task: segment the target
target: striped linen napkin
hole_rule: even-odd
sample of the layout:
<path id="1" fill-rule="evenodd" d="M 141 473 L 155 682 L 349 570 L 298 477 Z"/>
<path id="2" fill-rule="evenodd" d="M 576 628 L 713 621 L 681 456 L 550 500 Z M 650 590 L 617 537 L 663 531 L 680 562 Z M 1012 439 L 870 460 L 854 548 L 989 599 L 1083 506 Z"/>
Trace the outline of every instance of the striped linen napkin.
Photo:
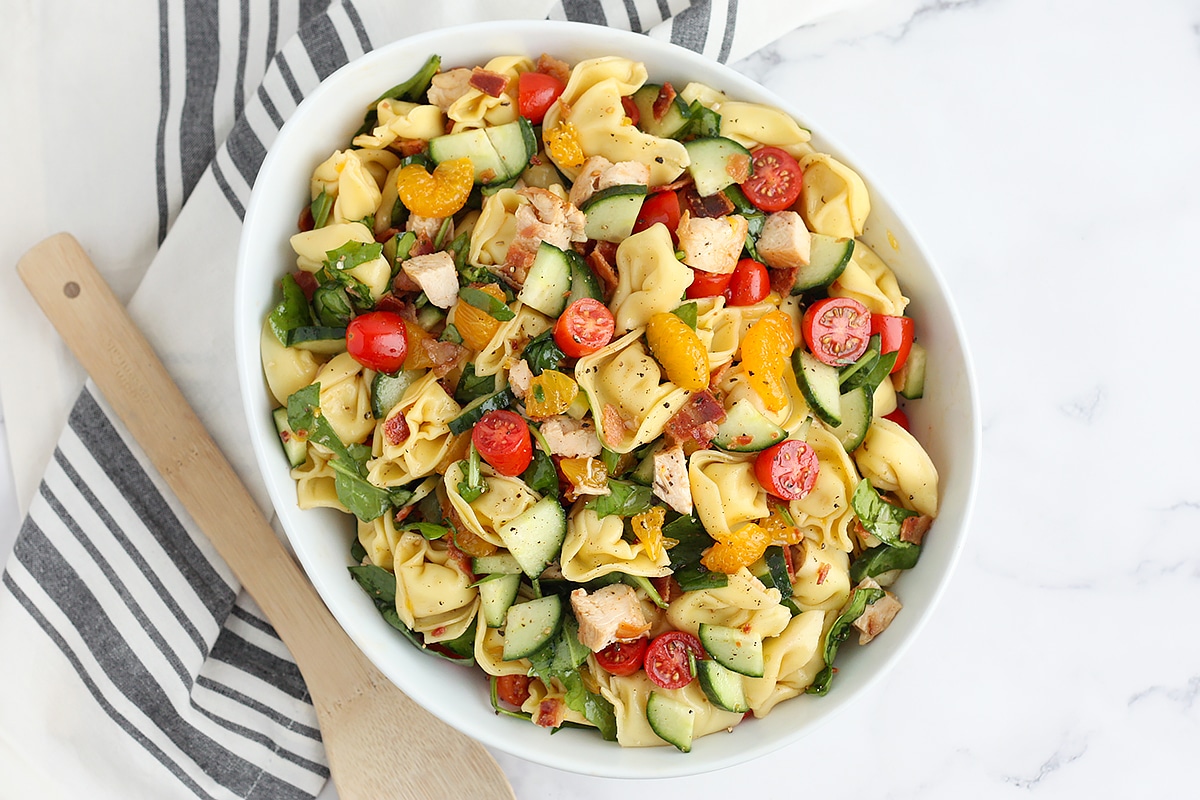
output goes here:
<path id="1" fill-rule="evenodd" d="M 60 798 L 81 791 L 98 798 L 309 798 L 320 792 L 329 775 L 314 714 L 300 674 L 276 634 L 89 382 L 71 405 L 0 582 L 0 797 Z M 114 140 L 156 165 L 155 180 L 114 187 L 106 202 L 124 204 L 159 249 L 144 274 L 108 274 L 110 281 L 136 289 L 129 310 L 264 509 L 270 507 L 248 450 L 233 361 L 230 292 L 242 217 L 258 167 L 279 128 L 307 93 L 339 66 L 383 43 L 444 25 L 505 17 L 569 19 L 648 33 L 722 60 L 739 59 L 803 23 L 852 4 L 843 0 L 779 3 L 768 0 L 525 0 L 419 3 L 406 0 L 274 0 L 268 5 L 239 0 L 159 0 L 157 26 L 159 71 L 156 115 L 131 107 L 116 115 L 154 124 Z M 43 406 L 23 407 L 25 390 L 5 368 L 5 418 L 17 438 L 34 408 L 52 415 L 53 393 L 33 394 Z M 9 359 L 54 360 L 37 342 Z M 7 325 L 35 324 L 6 312 Z M 131 85 L 148 78 L 128 73 Z"/>

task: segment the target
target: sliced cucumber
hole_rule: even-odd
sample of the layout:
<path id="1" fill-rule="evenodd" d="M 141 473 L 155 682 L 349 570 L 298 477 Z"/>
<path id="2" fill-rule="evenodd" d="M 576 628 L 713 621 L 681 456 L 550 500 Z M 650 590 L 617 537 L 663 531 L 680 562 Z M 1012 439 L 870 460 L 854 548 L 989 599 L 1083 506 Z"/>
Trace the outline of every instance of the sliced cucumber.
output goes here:
<path id="1" fill-rule="evenodd" d="M 810 289 L 829 285 L 841 275 L 851 259 L 854 249 L 854 240 L 850 238 L 839 238 L 821 234 L 813 233 L 811 237 L 809 264 L 799 267 L 791 293 L 798 294 Z"/>
<path id="2" fill-rule="evenodd" d="M 456 435 L 462 433 L 471 428 L 488 412 L 509 407 L 514 402 L 515 398 L 509 386 L 505 388 L 472 401 L 458 416 L 451 419 L 448 425 L 450 431 Z"/>
<path id="3" fill-rule="evenodd" d="M 571 264 L 566 253 L 558 247 L 543 241 L 540 245 L 518 297 L 521 302 L 551 317 L 558 317 L 565 309 L 572 285 L 572 275 Z"/>
<path id="4" fill-rule="evenodd" d="M 694 708 L 670 696 L 657 692 L 651 692 L 647 698 L 646 707 L 647 721 L 656 735 L 683 752 L 690 752 L 694 736 L 695 716 Z"/>
<path id="5" fill-rule="evenodd" d="M 377 419 L 382 419 L 398 404 L 410 385 L 424 373 L 419 370 L 402 370 L 395 375 L 389 375 L 385 373 L 376 373 L 371 386 L 371 402 L 373 416 Z"/>
<path id="6" fill-rule="evenodd" d="M 823 422 L 832 426 L 840 425 L 842 420 L 839 375 L 837 368 L 823 363 L 806 350 L 798 349 L 793 352 L 793 365 L 800 389 L 811 410 Z"/>
<path id="7" fill-rule="evenodd" d="M 509 608 L 513 605 L 517 597 L 522 576 L 518 574 L 505 574 L 495 573 L 479 583 L 480 611 L 487 626 L 493 628 L 498 628 L 505 625 Z"/>
<path id="8" fill-rule="evenodd" d="M 728 412 L 724 421 L 720 423 L 713 444 L 724 450 L 736 452 L 756 452 L 767 448 L 787 438 L 787 431 L 777 425 L 760 412 L 748 398 L 742 398 L 734 403 Z"/>
<path id="9" fill-rule="evenodd" d="M 662 439 L 648 448 L 639 462 L 629 476 L 633 482 L 646 486 L 652 486 L 654 475 L 654 457 L 667 447 Z"/>
<path id="10" fill-rule="evenodd" d="M 698 637 L 712 659 L 734 672 L 751 677 L 762 677 L 764 673 L 763 641 L 761 635 L 744 631 L 740 628 L 704 623 L 700 623 Z"/>
<path id="11" fill-rule="evenodd" d="M 484 128 L 504 168 L 504 177 L 496 179 L 502 181 L 514 180 L 527 168 L 532 157 L 537 152 L 538 144 L 532 125 L 526 117 L 518 116 L 515 122 Z"/>
<path id="12" fill-rule="evenodd" d="M 860 386 L 840 396 L 841 423 L 830 430 L 838 438 L 847 453 L 852 452 L 861 444 L 866 435 L 872 420 L 873 410 L 873 393 L 869 387 Z"/>
<path id="13" fill-rule="evenodd" d="M 520 565 L 525 575 L 533 579 L 537 578 L 553 560 L 559 556 L 566 533 L 566 515 L 562 506 L 555 497 L 547 495 L 501 528 L 497 532 L 507 548 Z"/>
<path id="14" fill-rule="evenodd" d="M 520 565 L 510 553 L 497 553 L 473 558 L 471 566 L 473 573 L 477 575 L 494 574 L 518 574 L 522 572 Z"/>
<path id="15" fill-rule="evenodd" d="M 695 139 L 685 144 L 690 160 L 688 169 L 694 181 L 696 191 L 702 196 L 709 196 L 735 183 L 737 174 L 745 175 L 749 168 L 750 153 L 745 147 L 733 140 L 718 136 Z M 745 167 L 739 167 L 735 162 L 740 159 L 745 161 Z"/>
<path id="16" fill-rule="evenodd" d="M 586 216 L 585 233 L 589 239 L 612 242 L 621 242 L 631 234 L 647 192 L 647 186 L 636 184 L 610 186 L 595 193 L 584 202 L 580 209 Z"/>
<path id="17" fill-rule="evenodd" d="M 692 101 L 688 108 L 689 119 L 690 125 L 683 131 L 683 135 L 690 135 L 696 137 L 714 137 L 720 135 L 721 121 L 721 115 L 697 99 Z M 678 134 L 676 138 L 681 138 Z"/>
<path id="18" fill-rule="evenodd" d="M 907 399 L 920 399 L 923 395 L 926 375 L 927 355 L 926 349 L 917 342 L 913 342 L 909 355 L 903 367 L 897 371 L 895 381 L 897 392 Z"/>
<path id="19" fill-rule="evenodd" d="M 745 693 L 742 676 L 711 659 L 695 660 L 694 670 L 701 687 L 708 699 L 717 707 L 736 713 L 744 713 L 750 710 Z"/>
<path id="20" fill-rule="evenodd" d="M 286 345 L 324 355 L 334 355 L 345 351 L 345 327 L 309 326 L 301 326 L 288 331 Z"/>
<path id="21" fill-rule="evenodd" d="M 306 441 L 297 436 L 288 423 L 287 409 L 283 406 L 273 411 L 272 416 L 285 454 L 291 467 L 301 467 L 307 459 L 307 450 Z"/>
<path id="22" fill-rule="evenodd" d="M 529 122 L 522 117 L 513 122 L 493 127 L 472 129 L 436 137 L 429 142 L 429 155 L 436 163 L 459 158 L 469 158 L 474 168 L 475 183 L 484 185 L 504 182 L 516 178 L 525 168 L 536 149 L 536 140 Z"/>
<path id="23" fill-rule="evenodd" d="M 577 300 L 586 297 L 602 301 L 603 297 L 597 277 L 581 256 L 573 250 L 567 250 L 567 254 L 571 270 L 571 290 L 566 302 L 568 306 Z"/>
<path id="24" fill-rule="evenodd" d="M 558 594 L 551 594 L 525 602 L 512 604 L 507 610 L 504 628 L 503 660 L 510 661 L 526 657 L 535 653 L 550 642 L 557 633 L 562 623 L 563 609 L 561 598 Z"/>
<path id="25" fill-rule="evenodd" d="M 677 94 L 666 107 L 660 119 L 655 116 L 654 107 L 663 86 L 656 84 L 645 84 L 630 96 L 638 110 L 638 128 L 651 135 L 662 138 L 672 138 L 683 132 L 690 122 L 688 104 Z"/>
<path id="26" fill-rule="evenodd" d="M 783 546 L 777 545 L 770 545 L 766 550 L 762 559 L 753 566 L 751 572 L 768 588 L 775 588 L 779 590 L 781 595 L 781 600 L 786 600 L 795 592 L 787 570 L 787 561 L 783 551 Z"/>

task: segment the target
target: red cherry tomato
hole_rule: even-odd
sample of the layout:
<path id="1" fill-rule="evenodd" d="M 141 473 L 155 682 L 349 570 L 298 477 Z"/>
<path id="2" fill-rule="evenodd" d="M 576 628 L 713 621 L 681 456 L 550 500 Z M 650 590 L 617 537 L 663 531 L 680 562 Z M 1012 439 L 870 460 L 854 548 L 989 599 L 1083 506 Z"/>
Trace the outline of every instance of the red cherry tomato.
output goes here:
<path id="1" fill-rule="evenodd" d="M 635 640 L 628 642 L 619 641 L 609 645 L 596 653 L 595 657 L 599 666 L 613 675 L 622 676 L 627 676 L 632 674 L 642 667 L 649 641 L 646 637 L 641 637 Z"/>
<path id="2" fill-rule="evenodd" d="M 513 411 L 502 409 L 488 412 L 474 426 L 472 432 L 472 442 L 481 456 L 498 474 L 514 478 L 524 472 L 531 462 L 533 454 L 531 436 L 528 426 L 524 419 Z"/>
<path id="3" fill-rule="evenodd" d="M 914 337 L 914 321 L 909 317 L 878 314 L 872 314 L 870 331 L 872 335 L 877 334 L 881 335 L 881 353 L 887 353 L 897 351 L 897 357 L 891 373 L 897 372 L 905 363 L 911 350 Z"/>
<path id="4" fill-rule="evenodd" d="M 701 270 L 693 269 L 693 281 L 686 290 L 686 297 L 690 299 L 696 299 L 724 294 L 729 286 L 734 273 L 714 273 Z"/>
<path id="5" fill-rule="evenodd" d="M 698 658 L 703 658 L 704 652 L 702 645 L 696 637 L 687 632 L 672 630 L 659 635 L 649 645 L 646 652 L 644 665 L 647 676 L 654 684 L 665 689 L 677 689 L 688 685 L 695 677 L 690 664 L 689 653 Z"/>
<path id="6" fill-rule="evenodd" d="M 788 208 L 798 199 L 801 189 L 803 172 L 797 161 L 786 151 L 774 146 L 763 146 L 752 151 L 752 175 L 740 185 L 745 195 L 754 205 L 766 211 L 780 211 Z"/>
<path id="7" fill-rule="evenodd" d="M 730 283 L 724 293 L 729 305 L 743 306 L 758 303 L 765 299 L 770 292 L 770 275 L 765 265 L 750 258 L 743 258 L 738 263 L 731 277 Z"/>
<path id="8" fill-rule="evenodd" d="M 801 500 L 812 491 L 819 473 L 819 461 L 815 450 L 806 442 L 798 440 L 786 440 L 759 452 L 755 462 L 755 473 L 759 482 L 768 493 L 785 500 Z"/>
<path id="9" fill-rule="evenodd" d="M 615 330 L 615 320 L 612 314 L 604 304 L 592 298 L 582 298 L 572 303 L 561 315 L 555 325 L 554 334 L 556 344 L 568 356 L 578 358 L 595 352 L 602 348 L 612 340 Z"/>
<path id="10" fill-rule="evenodd" d="M 535 124 L 540 124 L 551 105 L 555 102 L 565 89 L 565 85 L 555 77 L 545 73 L 529 71 L 521 73 L 518 79 L 518 112 Z"/>
<path id="11" fill-rule="evenodd" d="M 854 363 L 866 349 L 871 331 L 871 315 L 867 308 L 853 298 L 841 297 L 831 297 L 816 301 L 806 310 L 801 325 L 803 337 L 811 352 L 823 363 L 838 366 Z"/>
<path id="12" fill-rule="evenodd" d="M 500 675 L 497 679 L 497 693 L 500 699 L 513 706 L 520 707 L 530 696 L 529 688 L 530 678 L 525 674 Z"/>
<path id="13" fill-rule="evenodd" d="M 664 224 L 673 236 L 681 218 L 681 210 L 678 195 L 673 191 L 666 190 L 652 193 L 644 200 L 634 225 L 633 234 L 646 230 L 658 222 Z"/>
<path id="14" fill-rule="evenodd" d="M 884 415 L 883 419 L 887 419 L 899 425 L 907 431 L 910 430 L 910 424 L 906 413 L 902 408 L 898 408 L 888 414 Z"/>
<path id="15" fill-rule="evenodd" d="M 374 311 L 357 316 L 349 322 L 345 334 L 347 352 L 362 365 L 378 372 L 393 374 L 401 370 L 408 351 L 408 340 L 404 319 L 397 314 L 385 311 Z"/>

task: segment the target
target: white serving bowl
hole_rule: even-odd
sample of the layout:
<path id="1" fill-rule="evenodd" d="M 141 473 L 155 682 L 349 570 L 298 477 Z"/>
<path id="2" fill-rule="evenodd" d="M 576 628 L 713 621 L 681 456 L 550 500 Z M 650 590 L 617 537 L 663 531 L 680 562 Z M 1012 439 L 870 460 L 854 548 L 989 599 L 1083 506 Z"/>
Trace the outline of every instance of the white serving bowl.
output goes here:
<path id="1" fill-rule="evenodd" d="M 298 559 L 333 614 L 366 655 L 408 695 L 443 720 L 489 746 L 547 766 L 597 776 L 629 778 L 681 776 L 717 769 L 756 758 L 808 735 L 863 694 L 895 664 L 932 613 L 964 544 L 979 466 L 980 434 L 978 403 L 962 329 L 944 283 L 918 241 L 867 171 L 821 132 L 819 124 L 742 75 L 694 53 L 639 35 L 582 24 L 517 20 L 433 31 L 379 48 L 332 74 L 301 104 L 282 129 L 263 162 L 244 221 L 235 289 L 236 350 L 242 393 L 255 453 L 275 508 Z M 651 80 L 681 86 L 696 79 L 738 98 L 782 107 L 813 132 L 813 146 L 840 159 L 862 174 L 871 193 L 872 210 L 863 239 L 894 267 L 930 362 L 925 398 L 908 406 L 913 432 L 927 449 L 940 473 L 941 509 L 918 566 L 899 580 L 896 590 L 905 607 L 887 631 L 867 647 L 843 646 L 833 687 L 825 697 L 802 696 L 779 704 L 766 718 L 738 726 L 731 734 L 702 737 L 688 755 L 669 747 L 623 749 L 590 731 L 566 730 L 551 736 L 544 729 L 493 713 L 482 673 L 425 655 L 389 627 L 346 570 L 354 525 L 346 515 L 328 509 L 302 511 L 270 417 L 272 402 L 261 371 L 258 342 L 263 318 L 276 301 L 278 279 L 295 265 L 288 239 L 296 230 L 297 213 L 308 198 L 310 174 L 333 150 L 346 147 L 366 108 L 380 92 L 413 74 L 432 53 L 448 66 L 482 64 L 495 55 L 525 54 L 535 58 L 545 52 L 573 63 L 585 58 L 617 54 L 645 62 Z"/>

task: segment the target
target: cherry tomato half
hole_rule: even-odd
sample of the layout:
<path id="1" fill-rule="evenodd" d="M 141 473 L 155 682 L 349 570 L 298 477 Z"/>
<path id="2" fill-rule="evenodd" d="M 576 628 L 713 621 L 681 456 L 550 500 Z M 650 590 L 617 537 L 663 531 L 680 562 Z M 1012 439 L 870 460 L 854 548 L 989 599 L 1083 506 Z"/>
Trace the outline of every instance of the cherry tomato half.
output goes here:
<path id="1" fill-rule="evenodd" d="M 871 331 L 871 314 L 863 304 L 850 297 L 829 297 L 814 302 L 805 312 L 801 326 L 804 339 L 812 353 L 822 362 L 834 366 L 840 366 L 854 363 L 866 349 Z"/>
<path id="2" fill-rule="evenodd" d="M 686 290 L 686 298 L 695 299 L 720 295 L 725 293 L 733 276 L 733 273 L 716 273 L 693 269 L 693 280 Z"/>
<path id="3" fill-rule="evenodd" d="M 812 491 L 819 473 L 819 461 L 815 450 L 806 442 L 798 440 L 786 440 L 759 452 L 755 462 L 755 473 L 759 482 L 768 493 L 785 500 L 801 500 Z"/>
<path id="4" fill-rule="evenodd" d="M 551 105 L 555 102 L 565 89 L 565 85 L 556 78 L 546 73 L 528 71 L 520 74 L 518 81 L 518 107 L 520 115 L 525 117 L 535 124 L 540 124 Z"/>
<path id="5" fill-rule="evenodd" d="M 752 175 L 740 185 L 745 195 L 755 206 L 766 211 L 779 211 L 789 208 L 800 195 L 803 172 L 797 161 L 786 151 L 774 146 L 762 146 L 751 152 Z"/>
<path id="6" fill-rule="evenodd" d="M 724 293 L 729 305 L 741 306 L 752 305 L 765 299 L 770 292 L 770 275 L 765 265 L 750 258 L 743 258 L 738 263 L 731 277 L 730 283 Z"/>
<path id="7" fill-rule="evenodd" d="M 681 210 L 678 195 L 673 191 L 666 190 L 652 193 L 643 202 L 633 228 L 633 234 L 646 230 L 658 222 L 664 224 L 673 236 L 681 217 Z"/>
<path id="8" fill-rule="evenodd" d="M 635 640 L 627 642 L 619 641 L 609 645 L 596 653 L 595 657 L 598 665 L 605 670 L 614 675 L 621 676 L 627 676 L 632 674 L 642 667 L 649 642 L 646 637 L 641 637 Z"/>
<path id="9" fill-rule="evenodd" d="M 527 424 L 523 418 L 514 412 L 506 409 L 489 411 L 474 426 L 472 432 L 472 442 L 483 459 L 499 474 L 509 477 L 519 476 L 529 465 L 533 456 L 531 435 Z"/>
<path id="10" fill-rule="evenodd" d="M 556 344 L 567 356 L 578 358 L 600 350 L 612 340 L 615 330 L 615 320 L 613 315 L 603 303 L 592 298 L 580 298 L 566 308 L 556 323 L 554 333 Z"/>
<path id="11" fill-rule="evenodd" d="M 661 634 L 651 641 L 646 651 L 644 665 L 647 676 L 654 684 L 665 689 L 677 689 L 688 685 L 695 677 L 690 664 L 689 653 L 699 659 L 704 657 L 703 647 L 696 637 L 687 632 L 672 630 Z"/>
<path id="12" fill-rule="evenodd" d="M 909 317 L 878 314 L 871 314 L 870 334 L 879 334 L 881 338 L 881 353 L 887 353 L 897 351 L 897 357 L 891 373 L 897 372 L 905 363 L 911 350 L 914 337 L 914 321 Z"/>
<path id="13" fill-rule="evenodd" d="M 393 374 L 401 370 L 408 351 L 408 340 L 404 319 L 397 314 L 385 311 L 373 311 L 357 316 L 348 323 L 345 336 L 347 352 L 362 365 L 378 372 Z"/>
<path id="14" fill-rule="evenodd" d="M 530 696 L 529 686 L 530 680 L 529 676 L 518 674 L 497 676 L 497 693 L 500 699 L 513 706 L 520 707 Z"/>
<path id="15" fill-rule="evenodd" d="M 903 409 L 898 407 L 890 413 L 882 417 L 899 425 L 907 431 L 910 430 L 910 423 L 906 413 Z"/>

